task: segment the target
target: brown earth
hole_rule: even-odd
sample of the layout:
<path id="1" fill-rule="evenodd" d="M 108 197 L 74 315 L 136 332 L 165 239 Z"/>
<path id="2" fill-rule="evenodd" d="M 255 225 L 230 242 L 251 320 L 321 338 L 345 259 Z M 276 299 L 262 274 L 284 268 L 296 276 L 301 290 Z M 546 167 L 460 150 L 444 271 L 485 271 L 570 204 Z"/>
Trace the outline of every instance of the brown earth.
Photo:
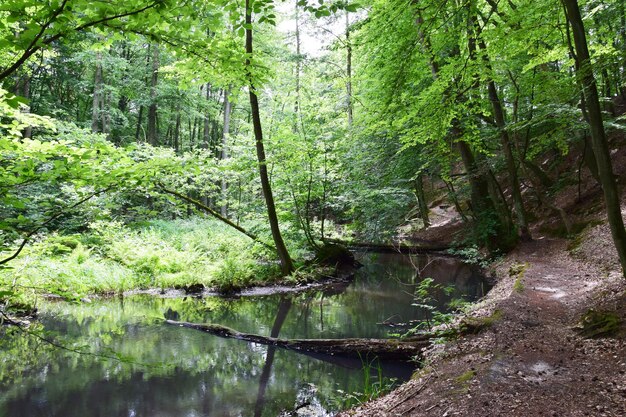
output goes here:
<path id="1" fill-rule="evenodd" d="M 389 394 L 357 408 L 343 412 L 339 416 L 375 417 L 380 416 L 626 416 L 626 281 L 619 271 L 619 265 L 608 226 L 602 212 L 602 191 L 586 172 L 581 172 L 582 183 L 569 185 L 554 199 L 554 203 L 565 210 L 573 224 L 588 226 L 573 240 L 555 237 L 562 227 L 559 217 L 548 211 L 534 213 L 540 220 L 533 227 L 534 241 L 523 243 L 492 268 L 497 284 L 482 302 L 474 306 L 468 316 L 489 325 L 478 334 L 466 336 L 433 347 L 426 353 L 422 368 L 414 374 L 414 378 Z M 600 338 L 585 338 L 580 333 L 581 318 L 591 310 L 614 313 L 622 320 L 617 333 Z M 612 153 L 622 188 L 626 179 L 626 150 L 622 147 Z M 449 238 L 451 229 L 460 226 L 443 212 L 444 235 Z M 435 239 L 438 231 L 436 227 L 428 231 L 428 238 Z"/>
<path id="2" fill-rule="evenodd" d="M 486 299 L 470 314 L 475 317 L 492 317 L 494 324 L 478 335 L 465 337 L 431 349 L 423 369 L 410 381 L 392 393 L 360 408 L 344 412 L 343 416 L 626 416 L 626 342 L 623 329 L 617 338 L 585 339 L 579 335 L 575 326 L 589 308 L 617 311 L 623 321 L 626 310 L 626 282 L 618 273 L 607 274 L 568 254 L 565 241 L 543 239 L 523 244 L 496 268 L 501 279 Z M 517 275 L 521 264 L 527 264 L 525 271 Z"/>

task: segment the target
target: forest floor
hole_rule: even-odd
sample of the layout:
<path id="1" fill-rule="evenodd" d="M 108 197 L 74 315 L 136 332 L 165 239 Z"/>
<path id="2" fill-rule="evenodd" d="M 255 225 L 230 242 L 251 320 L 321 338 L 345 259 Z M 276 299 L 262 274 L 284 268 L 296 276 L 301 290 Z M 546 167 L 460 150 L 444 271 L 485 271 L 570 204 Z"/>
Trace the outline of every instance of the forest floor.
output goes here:
<path id="1" fill-rule="evenodd" d="M 624 320 L 626 309 L 626 283 L 619 274 L 606 272 L 580 258 L 570 255 L 565 240 L 539 239 L 523 244 L 496 267 L 499 281 L 487 298 L 470 313 L 474 317 L 491 317 L 492 325 L 477 335 L 467 336 L 434 348 L 427 353 L 424 367 L 410 381 L 388 395 L 342 415 L 347 416 L 626 416 L 626 344 L 623 327 L 616 337 L 593 339 L 582 338 L 577 328 L 582 316 L 591 309 L 616 312 Z"/>
<path id="2" fill-rule="evenodd" d="M 573 240 L 554 237 L 554 233 L 545 233 L 547 224 L 558 220 L 538 222 L 533 229 L 534 240 L 522 243 L 493 267 L 491 271 L 497 282 L 484 300 L 474 306 L 468 316 L 489 325 L 478 334 L 465 336 L 431 348 L 425 355 L 421 369 L 415 373 L 413 379 L 387 395 L 354 409 L 343 412 L 341 417 L 412 416 L 626 416 L 626 281 L 621 274 L 609 228 L 598 207 L 602 195 L 597 186 L 588 181 L 581 191 L 566 193 L 560 197 L 560 202 L 577 221 L 584 217 L 587 227 Z M 614 334 L 597 338 L 583 337 L 580 324 L 590 311 L 610 313 L 608 317 L 619 318 Z M 446 221 L 442 236 L 449 236 L 451 224 Z M 428 239 L 436 238 L 438 228 L 430 228 Z M 618 164 L 621 171 L 626 164 Z"/>

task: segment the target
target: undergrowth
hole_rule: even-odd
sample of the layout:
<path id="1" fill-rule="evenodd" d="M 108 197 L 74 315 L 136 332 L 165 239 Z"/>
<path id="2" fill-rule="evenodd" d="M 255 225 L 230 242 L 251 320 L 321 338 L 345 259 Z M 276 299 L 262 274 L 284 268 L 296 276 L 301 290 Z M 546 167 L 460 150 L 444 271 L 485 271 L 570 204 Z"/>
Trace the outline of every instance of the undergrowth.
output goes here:
<path id="1" fill-rule="evenodd" d="M 362 364 L 363 386 L 362 391 L 358 391 L 347 393 L 341 390 L 337 390 L 342 394 L 343 399 L 340 405 L 341 409 L 347 409 L 369 402 L 390 392 L 397 385 L 397 378 L 388 378 L 384 377 L 382 367 L 378 360 L 369 360 L 361 358 Z"/>
<path id="2" fill-rule="evenodd" d="M 121 293 L 127 290 L 157 288 L 161 289 L 180 288 L 196 284 L 220 290 L 223 286 L 233 289 L 270 282 L 279 275 L 279 268 L 265 248 L 219 222 L 208 219 L 193 218 L 186 220 L 164 221 L 160 220 L 127 226 L 117 222 L 97 222 L 90 224 L 88 232 L 78 235 L 51 235 L 31 245 L 7 268 L 0 272 L 0 286 L 11 291 L 32 291 L 57 294 L 67 299 L 77 299 L 87 294 Z"/>

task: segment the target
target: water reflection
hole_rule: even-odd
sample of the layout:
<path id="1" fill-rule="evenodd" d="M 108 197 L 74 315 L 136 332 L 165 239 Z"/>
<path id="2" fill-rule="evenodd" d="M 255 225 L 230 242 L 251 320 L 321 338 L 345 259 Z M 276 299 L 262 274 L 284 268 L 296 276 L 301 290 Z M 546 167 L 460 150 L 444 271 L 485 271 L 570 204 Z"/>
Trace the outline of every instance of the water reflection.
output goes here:
<path id="1" fill-rule="evenodd" d="M 38 339 L 21 334 L 3 335 L 0 341 L 0 416 L 275 416 L 286 410 L 305 408 L 316 415 L 329 415 L 343 406 L 343 392 L 362 391 L 364 378 L 360 362 L 328 357 L 314 357 L 239 341 L 222 339 L 192 330 L 162 325 L 163 316 L 185 321 L 218 323 L 245 332 L 289 338 L 385 337 L 390 329 L 380 324 L 391 318 L 396 322 L 418 320 L 424 314 L 411 305 L 414 286 L 422 278 L 428 276 L 441 283 L 453 283 L 457 288 L 454 297 L 464 295 L 474 299 L 482 294 L 481 281 L 475 271 L 449 258 L 411 258 L 399 255 L 384 254 L 363 256 L 364 267 L 359 271 L 353 284 L 347 288 L 285 296 L 244 297 L 234 300 L 216 298 L 194 299 L 163 299 L 146 296 L 96 301 L 90 304 L 44 303 L 40 306 L 43 328 L 68 347 L 99 355 L 116 356 L 120 360 L 109 360 L 96 356 L 75 354 L 54 348 Z M 412 364 L 384 364 L 388 374 L 407 379 L 412 371 Z M 441 297 L 442 306 L 450 297 Z"/>

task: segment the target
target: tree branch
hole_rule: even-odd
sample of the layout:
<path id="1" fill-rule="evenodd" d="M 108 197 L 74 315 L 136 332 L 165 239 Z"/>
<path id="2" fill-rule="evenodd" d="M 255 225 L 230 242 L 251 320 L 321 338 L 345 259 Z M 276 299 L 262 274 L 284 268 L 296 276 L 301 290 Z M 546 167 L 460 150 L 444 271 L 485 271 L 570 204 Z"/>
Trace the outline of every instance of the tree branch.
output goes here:
<path id="1" fill-rule="evenodd" d="M 65 0 L 61 6 L 53 14 L 48 22 L 42 26 L 41 30 L 35 37 L 27 49 L 23 52 L 21 56 L 16 62 L 6 69 L 0 72 L 0 81 L 4 80 L 14 72 L 29 59 L 32 55 L 38 51 L 44 46 L 49 45 L 53 42 L 65 36 L 70 32 L 79 32 L 85 29 L 113 20 L 139 14 L 157 6 L 161 1 L 157 0 L 141 8 L 106 17 L 85 23 L 67 31 L 63 31 L 49 37 L 38 45 L 36 44 L 42 37 L 49 25 L 53 23 L 56 18 L 62 12 L 67 0 Z"/>
<path id="2" fill-rule="evenodd" d="M 5 264 L 14 259 L 18 256 L 32 237 L 40 230 L 55 220 L 67 213 L 68 211 L 73 209 L 86 202 L 92 198 L 110 190 L 113 186 L 107 188 L 93 193 L 73 204 L 59 211 L 54 215 L 27 234 L 18 248 L 12 255 L 0 261 L 0 265 Z"/>
<path id="3" fill-rule="evenodd" d="M 263 241 L 257 236 L 234 223 L 217 212 L 199 201 L 178 192 L 168 189 L 161 183 L 156 184 L 162 191 L 166 193 L 177 197 L 185 201 L 194 205 L 214 217 L 232 227 L 256 242 L 261 244 L 272 251 L 276 251 L 276 249 Z"/>

